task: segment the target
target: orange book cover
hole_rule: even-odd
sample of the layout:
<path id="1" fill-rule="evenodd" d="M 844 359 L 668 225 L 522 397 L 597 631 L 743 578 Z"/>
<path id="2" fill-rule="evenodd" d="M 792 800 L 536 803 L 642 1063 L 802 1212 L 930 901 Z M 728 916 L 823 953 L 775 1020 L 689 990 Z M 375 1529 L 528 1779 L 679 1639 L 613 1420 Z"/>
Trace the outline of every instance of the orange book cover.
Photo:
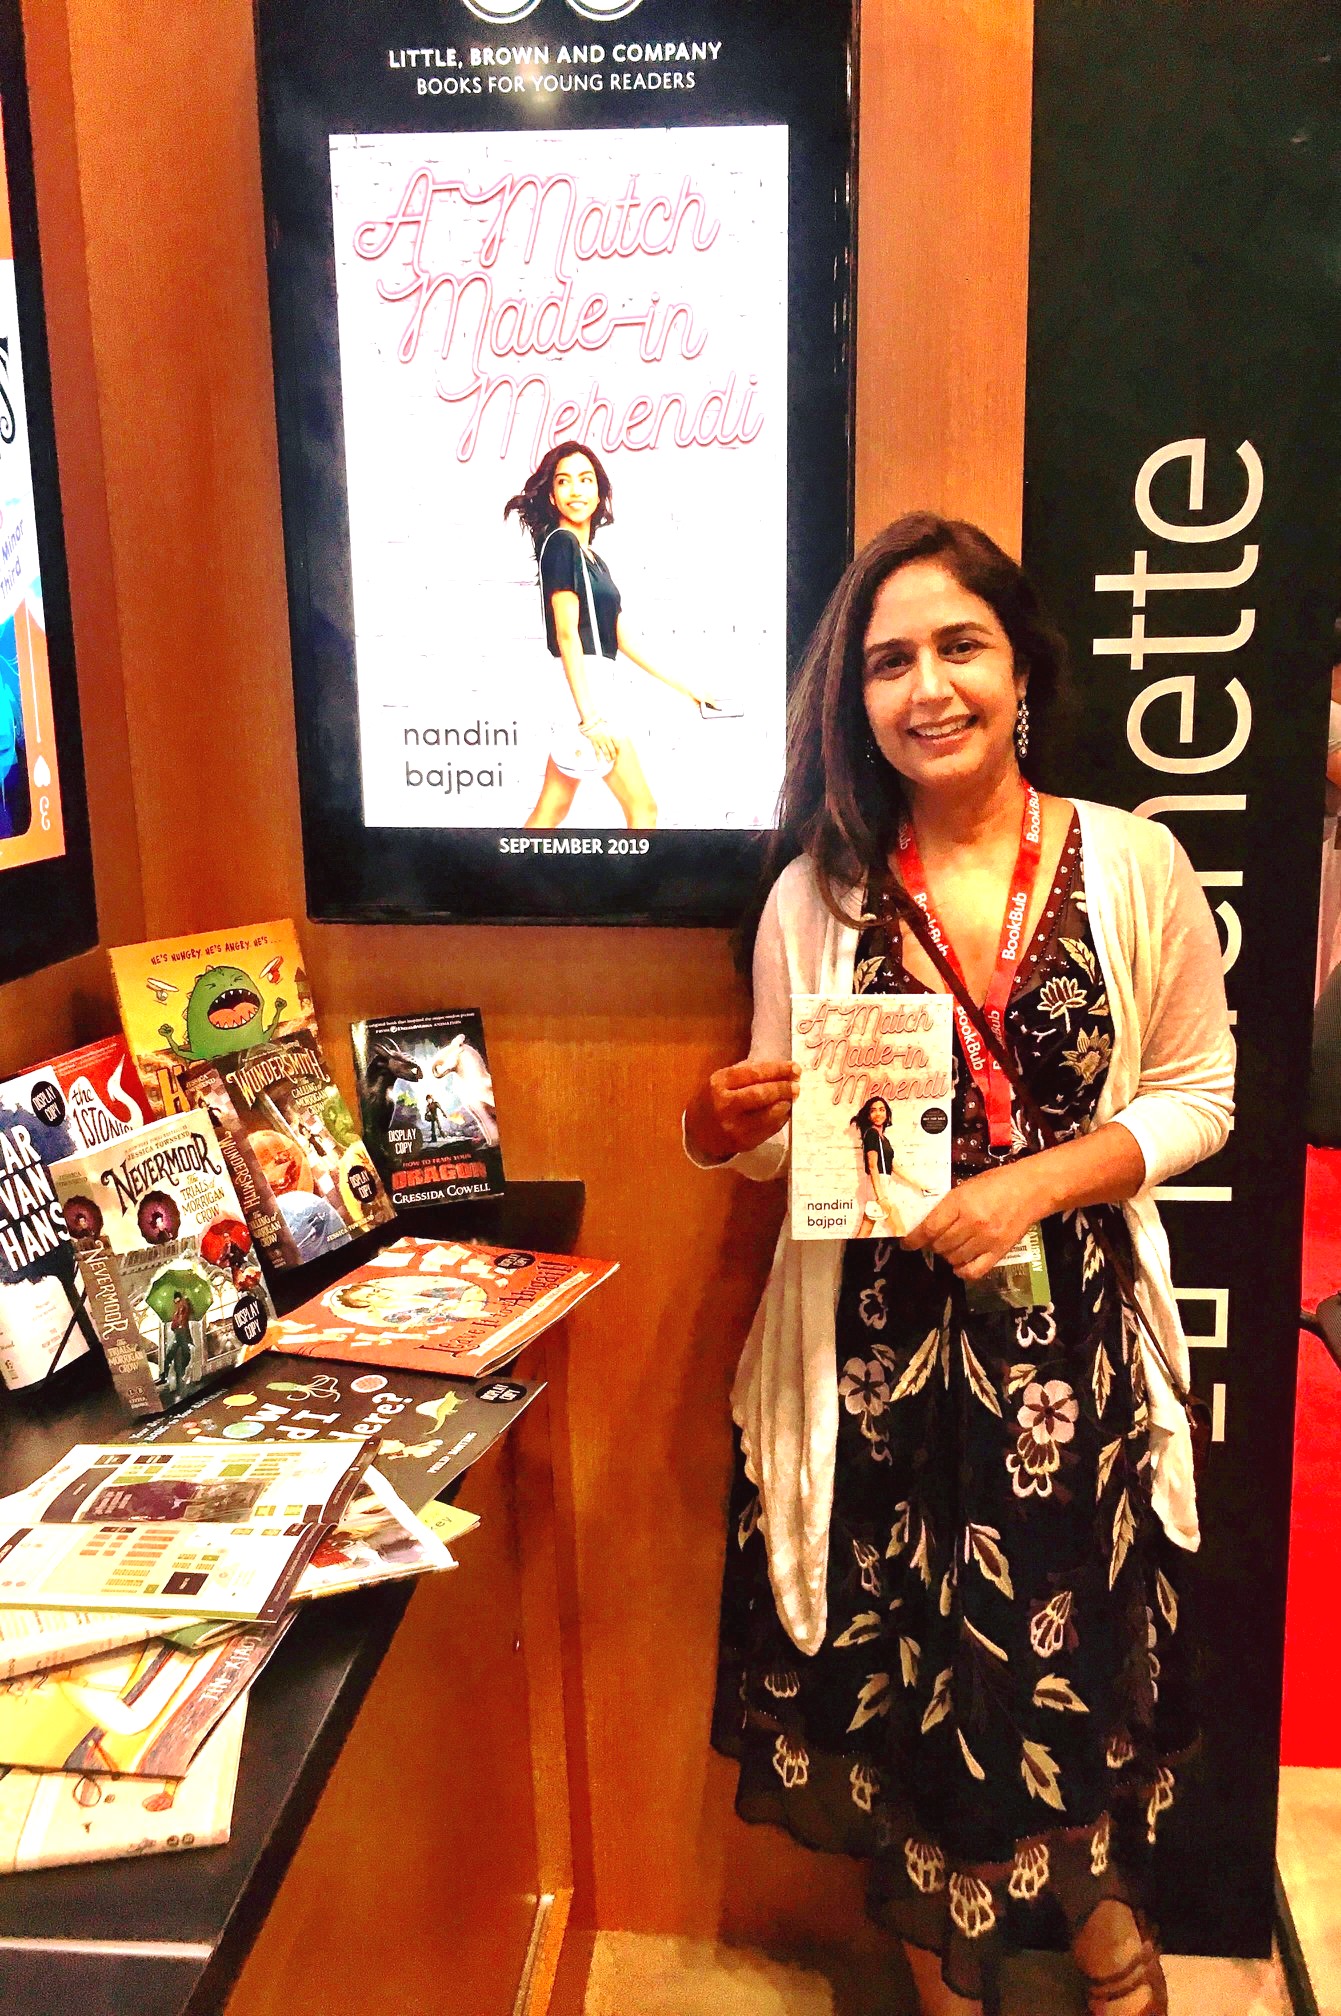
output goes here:
<path id="1" fill-rule="evenodd" d="M 272 1349 L 303 1356 L 477 1378 L 503 1364 L 617 1271 L 617 1262 L 471 1244 L 406 1238 L 387 1246 L 372 1260 L 272 1326 L 267 1341 Z"/>

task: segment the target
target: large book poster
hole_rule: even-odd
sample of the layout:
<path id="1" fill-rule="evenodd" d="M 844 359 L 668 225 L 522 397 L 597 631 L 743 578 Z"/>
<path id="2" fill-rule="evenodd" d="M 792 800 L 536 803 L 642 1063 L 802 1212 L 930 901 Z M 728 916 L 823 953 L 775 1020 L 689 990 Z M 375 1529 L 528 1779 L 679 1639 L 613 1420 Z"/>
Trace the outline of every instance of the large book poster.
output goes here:
<path id="1" fill-rule="evenodd" d="M 260 0 L 260 72 L 278 398 L 310 912 L 315 916 L 727 920 L 750 883 L 783 775 L 788 670 L 846 559 L 849 544 L 850 18 L 848 8 L 801 0 L 763 31 L 717 0 L 645 0 L 617 9 L 539 0 L 529 7 L 393 4 L 375 11 L 337 0 L 316 38 L 298 0 Z"/>
<path id="2" fill-rule="evenodd" d="M 0 982 L 91 947 L 97 931 L 46 337 L 21 16 L 18 0 L 0 0 Z"/>

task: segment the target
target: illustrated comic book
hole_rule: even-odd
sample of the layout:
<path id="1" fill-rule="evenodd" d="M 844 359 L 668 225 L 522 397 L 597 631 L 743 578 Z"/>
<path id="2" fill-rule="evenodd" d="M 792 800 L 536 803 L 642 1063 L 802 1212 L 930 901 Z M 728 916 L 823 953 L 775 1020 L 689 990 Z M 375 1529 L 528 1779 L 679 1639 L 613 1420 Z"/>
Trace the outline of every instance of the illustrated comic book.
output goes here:
<path id="1" fill-rule="evenodd" d="M 543 1384 L 497 1375 L 475 1379 L 399 1369 L 365 1369 L 356 1363 L 324 1363 L 267 1350 L 246 1365 L 227 1387 L 201 1396 L 178 1415 L 141 1422 L 127 1432 L 133 1442 L 153 1442 L 170 1435 L 174 1440 L 222 1441 L 238 1448 L 263 1439 L 304 1441 L 316 1436 L 359 1443 L 379 1436 L 376 1464 L 400 1498 L 417 1513 L 490 1448 L 499 1435 L 544 1390 Z"/>
<path id="2" fill-rule="evenodd" d="M 229 1838 L 247 1708 L 245 1693 L 220 1720 L 181 1778 L 110 1779 L 77 1772 L 0 1771 L 0 1874 L 133 1857 L 151 1853 L 223 1845 Z"/>
<path id="3" fill-rule="evenodd" d="M 96 1338 L 86 1306 L 82 1283 L 51 1171 L 52 1160 L 63 1154 L 70 1137 L 61 1094 L 48 1072 L 40 1071 L 0 1084 L 0 1378 L 14 1391 L 35 1385 L 56 1370 L 85 1355 Z"/>
<path id="4" fill-rule="evenodd" d="M 492 1076 L 488 1064 L 482 1020 L 478 1010 L 445 1010 L 430 1014 L 374 1019 L 353 1024 L 352 1035 L 364 1137 L 387 1182 L 396 1208 L 504 1194 L 504 1175 Z"/>
<path id="5" fill-rule="evenodd" d="M 137 1414 L 161 1412 L 233 1366 L 262 1341 L 275 1312 L 213 1128 L 206 1114 L 192 1112 L 168 1116 L 118 1141 L 56 1164 L 53 1176 L 113 1378 L 126 1404 Z"/>
<path id="6" fill-rule="evenodd" d="M 259 1246 L 280 1268 L 307 1262 L 394 1218 L 394 1210 L 347 1106 L 332 1078 L 314 1030 L 299 1030 L 235 1056 L 223 1056 L 183 1073 L 185 1096 L 209 1110 L 227 1155 L 245 1167 L 247 1188 L 256 1197 L 250 1222 Z"/>
<path id="7" fill-rule="evenodd" d="M 405 1238 L 385 1247 L 370 1261 L 272 1327 L 272 1348 L 304 1357 L 356 1362 L 370 1366 L 438 1370 L 460 1376 L 479 1376 L 503 1364 L 617 1271 L 618 1263 L 479 1245 Z"/>
<path id="8" fill-rule="evenodd" d="M 951 1186 L 952 998 L 940 994 L 792 996 L 792 1057 L 801 1072 L 791 1118 L 790 1201 L 792 1238 L 806 1240 L 901 1236 L 914 1228 Z"/>
<path id="9" fill-rule="evenodd" d="M 315 1030 L 313 1004 L 293 923 L 284 920 L 181 938 L 158 940 L 111 950 L 110 957 L 126 1038 L 150 1104 L 158 1116 L 187 1107 L 180 1076 L 188 1065 L 236 1055 L 297 1029 Z"/>

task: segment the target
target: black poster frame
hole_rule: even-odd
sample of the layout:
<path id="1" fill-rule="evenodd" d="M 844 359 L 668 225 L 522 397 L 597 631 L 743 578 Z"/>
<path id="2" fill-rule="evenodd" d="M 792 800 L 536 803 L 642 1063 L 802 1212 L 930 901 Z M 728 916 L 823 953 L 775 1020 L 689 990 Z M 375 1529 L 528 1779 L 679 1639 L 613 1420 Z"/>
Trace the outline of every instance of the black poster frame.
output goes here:
<path id="1" fill-rule="evenodd" d="M 1328 673 L 1341 586 L 1341 392 L 1335 331 L 1341 326 L 1341 6 L 1334 0 L 1037 1 L 1024 522 L 1024 562 L 1071 644 L 1081 705 L 1059 786 L 1162 818 L 1187 849 L 1219 920 L 1239 1052 L 1236 1125 L 1225 1150 L 1160 1193 L 1198 1390 L 1213 1406 L 1219 1434 L 1200 1495 L 1203 1535 L 1192 1626 L 1202 1640 L 1204 1744 L 1159 1832 L 1158 1894 L 1164 1931 L 1177 1950 L 1258 1957 L 1271 1952 L 1281 1696 L 1305 1157 L 1304 1127 L 1321 848 Z"/>
<path id="2" fill-rule="evenodd" d="M 61 856 L 0 869 L 0 982 L 12 980 L 91 949 L 98 943 L 98 928 L 48 350 L 22 19 L 19 0 L 0 0 L 0 94 L 13 243 L 15 287 L 55 739 L 65 843 Z"/>
<path id="3" fill-rule="evenodd" d="M 339 367 L 328 136 L 339 132 L 501 131 L 490 100 L 431 98 L 422 112 L 388 62 L 393 52 L 548 36 L 551 43 L 613 35 L 642 4 L 659 38 L 717 36 L 724 55 L 691 96 L 585 99 L 560 106 L 550 124 L 575 129 L 786 123 L 804 144 L 793 146 L 789 190 L 786 654 L 789 676 L 852 549 L 856 0 L 636 0 L 606 23 L 573 0 L 536 0 L 515 25 L 492 28 L 463 0 L 327 1 L 317 34 L 306 0 L 255 0 L 262 162 L 308 913 L 319 921 L 733 924 L 756 884 L 766 834 L 738 830 L 649 832 L 647 853 L 610 851 L 624 828 L 601 829 L 602 856 L 505 852 L 521 830 L 363 826 L 352 591 Z"/>

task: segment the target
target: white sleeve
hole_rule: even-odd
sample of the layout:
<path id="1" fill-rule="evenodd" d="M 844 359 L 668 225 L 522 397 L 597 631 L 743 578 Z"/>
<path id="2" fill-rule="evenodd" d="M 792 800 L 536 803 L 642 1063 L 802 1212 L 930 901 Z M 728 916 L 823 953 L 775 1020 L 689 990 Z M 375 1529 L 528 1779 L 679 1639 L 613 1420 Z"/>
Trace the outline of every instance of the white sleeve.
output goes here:
<path id="1" fill-rule="evenodd" d="M 767 898 L 756 938 L 753 957 L 753 1018 L 748 1060 L 784 1060 L 791 1056 L 791 982 L 785 942 L 779 914 L 779 885 L 776 881 Z M 703 1168 L 730 1168 L 755 1180 L 766 1181 L 780 1174 L 787 1164 L 790 1142 L 790 1122 L 759 1145 L 720 1162 L 705 1159 L 695 1153 L 684 1138 L 685 1151 L 691 1161 Z"/>
<path id="2" fill-rule="evenodd" d="M 1135 1138 L 1144 1156 L 1147 1186 L 1164 1183 L 1215 1153 L 1227 1139 L 1233 1115 L 1235 1048 L 1228 1019 L 1219 935 L 1210 907 L 1184 849 L 1174 840 L 1148 1023 L 1142 1033 L 1141 1072 L 1135 1096 L 1123 1111 L 1113 1115 Z"/>

